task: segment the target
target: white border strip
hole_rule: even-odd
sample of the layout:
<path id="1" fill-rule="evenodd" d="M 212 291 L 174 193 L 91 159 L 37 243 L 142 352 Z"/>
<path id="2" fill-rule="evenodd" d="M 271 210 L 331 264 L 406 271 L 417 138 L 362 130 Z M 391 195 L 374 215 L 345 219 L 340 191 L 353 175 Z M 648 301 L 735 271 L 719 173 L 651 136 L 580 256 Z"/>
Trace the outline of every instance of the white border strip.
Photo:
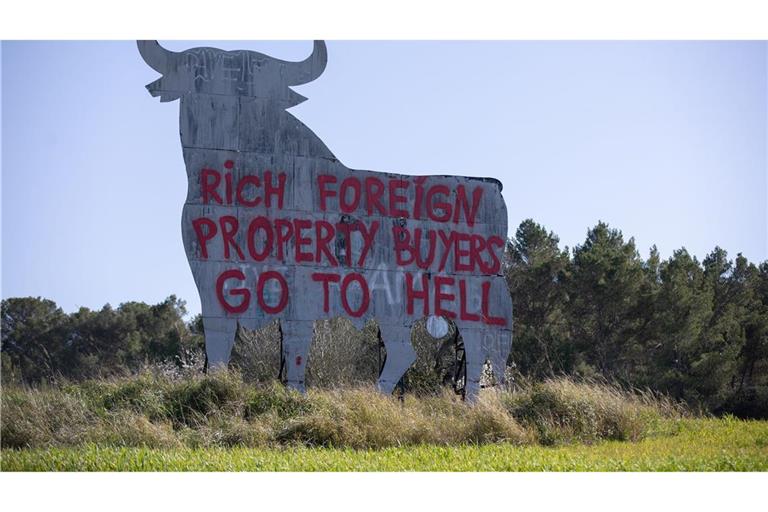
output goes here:
<path id="1" fill-rule="evenodd" d="M 95 0 L 27 0 L 5 2 L 0 20 L 0 36 L 4 39 L 132 39 L 136 38 L 189 39 L 303 39 L 318 37 L 330 39 L 768 39 L 768 8 L 764 0 L 539 0 L 522 1 L 393 0 L 370 2 L 355 0 L 316 0 L 215 2 L 196 0 L 137 0 L 122 2 Z"/>

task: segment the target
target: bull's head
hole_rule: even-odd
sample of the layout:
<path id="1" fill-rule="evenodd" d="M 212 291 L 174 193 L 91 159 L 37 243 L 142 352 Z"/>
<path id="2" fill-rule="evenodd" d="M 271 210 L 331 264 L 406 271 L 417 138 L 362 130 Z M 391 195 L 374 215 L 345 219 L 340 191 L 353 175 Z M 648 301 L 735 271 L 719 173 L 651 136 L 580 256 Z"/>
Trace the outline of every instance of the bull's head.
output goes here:
<path id="1" fill-rule="evenodd" d="M 208 94 L 258 97 L 275 99 L 285 103 L 284 107 L 294 106 L 307 99 L 288 88 L 315 80 L 324 70 L 328 59 L 324 41 L 315 41 L 312 54 L 301 62 L 284 61 L 253 51 L 226 51 L 214 48 L 195 48 L 179 52 L 168 51 L 156 41 L 138 41 L 139 52 L 148 65 L 161 74 L 161 78 L 147 85 L 148 92 L 164 101 L 172 101 L 188 94 Z"/>

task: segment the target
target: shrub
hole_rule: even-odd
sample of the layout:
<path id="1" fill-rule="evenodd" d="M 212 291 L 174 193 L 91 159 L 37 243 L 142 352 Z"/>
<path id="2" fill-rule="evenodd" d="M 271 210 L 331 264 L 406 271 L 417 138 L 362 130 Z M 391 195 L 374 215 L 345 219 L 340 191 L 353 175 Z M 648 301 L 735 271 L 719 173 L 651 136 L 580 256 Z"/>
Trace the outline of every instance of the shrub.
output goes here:
<path id="1" fill-rule="evenodd" d="M 249 390 L 245 401 L 244 412 L 245 419 L 249 420 L 261 415 L 269 413 L 273 413 L 282 419 L 290 418 L 307 413 L 311 407 L 311 401 L 307 397 L 274 381 L 268 385 L 263 387 L 256 387 Z"/>
<path id="2" fill-rule="evenodd" d="M 205 422 L 199 424 L 194 428 L 185 428 L 179 433 L 179 437 L 185 445 L 192 447 L 209 447 L 213 446 L 224 447 L 257 447 L 267 445 L 271 438 L 270 428 L 265 424 L 257 422 L 248 422 L 235 415 L 220 413 L 216 413 L 209 416 Z"/>
<path id="3" fill-rule="evenodd" d="M 253 330 L 240 326 L 237 332 L 231 358 L 231 366 L 239 371 L 244 381 L 249 382 L 269 382 L 278 378 L 278 374 L 280 370 L 281 352 L 281 346 L 278 322 L 275 321 L 261 329 Z"/>
<path id="4" fill-rule="evenodd" d="M 145 415 L 151 420 L 158 420 L 168 417 L 163 386 L 163 381 L 146 375 L 142 375 L 137 378 L 120 380 L 116 381 L 105 389 L 101 400 L 106 410 L 111 411 L 126 409 Z"/>
<path id="5" fill-rule="evenodd" d="M 464 415 L 461 436 L 468 442 L 479 444 L 502 442 L 511 442 L 517 444 L 523 444 L 532 442 L 532 437 L 505 409 L 497 393 L 491 392 L 481 397 L 475 405 L 467 409 Z"/>
<path id="6" fill-rule="evenodd" d="M 177 424 L 194 425 L 205 421 L 206 416 L 229 405 L 234 409 L 238 406 L 237 401 L 241 396 L 241 389 L 242 382 L 238 376 L 227 372 L 219 371 L 210 375 L 183 381 L 171 387 L 166 398 L 166 409 L 171 419 Z"/>
<path id="7" fill-rule="evenodd" d="M 95 415 L 81 398 L 75 395 L 66 394 L 54 389 L 19 389 L 11 390 L 4 388 L 2 394 L 2 415 L 0 413 L 2 446 L 14 448 L 49 446 L 60 444 L 77 444 L 87 441 L 86 433 L 89 425 L 95 420 Z"/>
<path id="8" fill-rule="evenodd" d="M 331 447 L 338 446 L 342 446 L 341 438 L 337 423 L 332 419 L 327 416 L 319 415 L 315 413 L 299 420 L 291 423 L 277 434 L 276 439 L 279 443 L 296 442 L 310 446 Z"/>
<path id="9" fill-rule="evenodd" d="M 404 385 L 406 390 L 422 396 L 440 394 L 446 384 L 450 386 L 455 370 L 455 342 L 456 330 L 455 325 L 451 322 L 448 334 L 440 339 L 433 338 L 427 330 L 425 321 L 421 320 L 415 324 L 411 336 L 412 345 L 416 354 L 416 359 L 404 376 Z"/>
<path id="10" fill-rule="evenodd" d="M 604 439 L 615 440 L 637 440 L 643 436 L 649 421 L 660 418 L 662 412 L 636 396 L 611 386 L 594 382 L 580 383 L 564 378 L 534 384 L 521 393 L 504 395 L 509 413 L 535 432 L 540 443 L 547 445 L 576 441 L 589 443 Z"/>
<path id="11" fill-rule="evenodd" d="M 309 386 L 320 388 L 331 388 L 341 386 L 373 385 L 378 377 L 383 355 L 380 351 L 376 323 L 370 322 L 360 331 L 346 318 L 335 318 L 316 322 L 314 335 L 310 347 L 307 364 L 306 379 Z"/>
<path id="12" fill-rule="evenodd" d="M 161 447 L 256 446 L 295 444 L 363 449 L 424 444 L 450 445 L 499 443 L 532 444 L 591 443 L 610 439 L 635 441 L 654 431 L 660 418 L 683 414 L 679 404 L 650 393 L 632 393 L 604 384 L 558 379 L 524 386 L 514 392 L 484 388 L 476 402 L 469 404 L 449 390 L 422 396 L 408 393 L 403 399 L 382 395 L 372 387 L 312 389 L 305 396 L 276 383 L 246 385 L 238 373 L 217 372 L 211 375 L 177 379 L 145 374 L 133 377 L 41 388 L 5 387 L 2 393 L 2 447 L 7 448 L 74 446 L 92 443 L 101 445 Z"/>
<path id="13" fill-rule="evenodd" d="M 402 403 L 395 398 L 382 395 L 371 388 L 318 393 L 312 396 L 313 409 L 310 413 L 291 421 L 277 437 L 280 442 L 292 441 L 314 446 L 344 446 L 354 448 L 380 448 L 405 445 L 436 444 L 489 443 L 507 441 L 521 443 L 530 438 L 519 424 L 509 415 L 496 397 L 491 394 L 472 405 L 464 403 L 451 392 L 425 398 L 409 397 Z"/>
<path id="14" fill-rule="evenodd" d="M 176 448 L 183 445 L 176 435 L 170 422 L 154 422 L 145 416 L 134 412 L 121 410 L 106 417 L 87 428 L 85 437 L 89 442 L 114 446 L 160 448 Z"/>

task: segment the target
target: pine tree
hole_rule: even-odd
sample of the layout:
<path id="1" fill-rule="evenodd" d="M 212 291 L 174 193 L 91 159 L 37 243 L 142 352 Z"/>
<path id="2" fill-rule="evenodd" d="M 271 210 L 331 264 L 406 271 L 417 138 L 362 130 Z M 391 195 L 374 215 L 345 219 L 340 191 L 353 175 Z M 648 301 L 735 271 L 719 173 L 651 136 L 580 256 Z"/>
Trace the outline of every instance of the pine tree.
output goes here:
<path id="1" fill-rule="evenodd" d="M 567 297 L 563 282 L 569 271 L 569 259 L 567 247 L 563 252 L 558 248 L 559 238 L 529 218 L 521 223 L 507 248 L 510 263 L 505 275 L 513 298 L 514 318 L 514 339 L 511 357 L 523 375 L 536 378 L 572 371 L 573 357 L 564 307 Z"/>
<path id="2" fill-rule="evenodd" d="M 642 345 L 637 337 L 643 320 L 638 317 L 639 297 L 642 289 L 644 272 L 643 264 L 632 239 L 625 243 L 621 231 L 609 228 L 606 223 L 600 222 L 589 231 L 585 243 L 574 248 L 572 272 L 568 285 L 568 292 L 570 299 L 570 318 L 572 337 L 582 359 L 578 369 L 582 373 L 588 374 L 596 372 L 607 378 L 631 383 L 635 380 L 634 369 L 637 360 L 643 356 Z"/>

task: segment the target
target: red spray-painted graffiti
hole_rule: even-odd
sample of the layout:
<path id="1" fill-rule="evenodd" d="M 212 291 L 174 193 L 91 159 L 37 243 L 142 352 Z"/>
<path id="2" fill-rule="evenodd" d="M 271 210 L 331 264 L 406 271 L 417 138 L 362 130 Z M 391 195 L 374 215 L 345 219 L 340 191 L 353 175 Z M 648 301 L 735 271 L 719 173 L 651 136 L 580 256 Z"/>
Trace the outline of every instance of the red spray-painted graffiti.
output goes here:
<path id="1" fill-rule="evenodd" d="M 227 160 L 223 172 L 207 167 L 200 170 L 200 199 L 203 205 L 230 207 L 226 215 L 201 216 L 191 220 L 201 260 L 210 259 L 210 247 L 219 245 L 222 259 L 235 262 L 276 262 L 294 265 L 311 265 L 338 269 L 373 268 L 369 260 L 380 237 L 389 236 L 385 251 L 404 275 L 406 315 L 436 315 L 489 325 L 505 326 L 505 319 L 491 314 L 489 309 L 490 279 L 482 283 L 479 310 L 470 310 L 467 281 L 459 276 L 431 275 L 449 271 L 456 274 L 494 275 L 499 273 L 505 243 L 501 237 L 458 231 L 458 223 L 473 228 L 483 195 L 482 186 L 469 190 L 462 183 L 453 193 L 443 184 L 428 184 L 425 177 L 390 179 L 348 177 L 341 180 L 331 174 L 317 174 L 315 200 L 321 212 L 356 218 L 333 223 L 321 218 L 309 218 L 284 210 L 287 180 L 286 172 L 268 170 L 235 176 L 234 162 Z M 251 284 L 241 270 L 231 268 L 221 272 L 216 279 L 216 296 L 221 307 L 230 314 L 244 313 L 255 303 L 266 314 L 280 314 L 289 302 L 290 287 L 284 275 L 275 270 L 262 272 Z M 312 272 L 311 278 L 322 298 L 324 312 L 329 313 L 333 285 L 338 285 L 341 304 L 350 317 L 363 317 L 370 305 L 370 288 L 365 275 L 358 273 Z M 382 218 L 429 220 L 431 227 L 410 227 L 394 224 L 387 235 L 382 232 Z M 350 248 L 355 234 L 361 242 L 358 258 L 353 258 L 351 250 L 337 251 L 338 246 Z M 277 288 L 277 302 L 270 304 L 263 298 L 267 284 Z M 231 206 L 242 212 L 261 207 L 270 211 L 256 216 L 234 215 Z M 351 288 L 363 298 L 353 305 L 349 297 Z M 404 195 L 412 190 L 412 198 Z M 452 310 L 446 303 L 457 306 Z"/>

